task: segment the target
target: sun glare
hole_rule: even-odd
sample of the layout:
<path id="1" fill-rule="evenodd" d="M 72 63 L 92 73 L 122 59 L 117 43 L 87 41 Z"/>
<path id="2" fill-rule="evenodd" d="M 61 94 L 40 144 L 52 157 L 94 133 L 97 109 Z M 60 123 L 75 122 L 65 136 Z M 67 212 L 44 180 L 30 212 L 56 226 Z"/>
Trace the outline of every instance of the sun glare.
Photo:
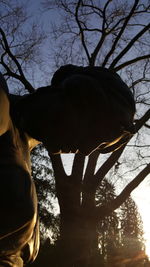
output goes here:
<path id="1" fill-rule="evenodd" d="M 150 261 L 150 239 L 148 238 L 149 239 L 145 240 L 146 251 L 146 255 L 147 255 Z"/>
<path id="2" fill-rule="evenodd" d="M 142 220 L 143 218 L 144 237 L 145 241 L 146 253 L 150 260 L 150 229 L 149 225 L 150 221 L 150 217 L 147 211 L 145 211 L 144 213 L 143 211 Z"/>
<path id="3" fill-rule="evenodd" d="M 149 259 L 150 259 L 150 216 L 149 212 L 150 204 L 150 186 L 147 185 L 147 183 L 143 183 L 141 187 L 138 188 L 134 194 L 134 198 L 138 206 L 139 210 L 140 213 L 142 218 L 143 224 L 144 237 L 145 241 L 146 253 Z"/>

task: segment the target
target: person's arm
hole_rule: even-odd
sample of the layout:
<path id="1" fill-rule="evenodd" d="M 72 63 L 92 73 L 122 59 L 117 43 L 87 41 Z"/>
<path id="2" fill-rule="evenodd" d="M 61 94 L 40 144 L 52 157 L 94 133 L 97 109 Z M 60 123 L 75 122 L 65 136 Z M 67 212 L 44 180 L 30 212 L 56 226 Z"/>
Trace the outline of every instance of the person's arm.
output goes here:
<path id="1" fill-rule="evenodd" d="M 9 100 L 7 95 L 8 91 L 8 88 L 4 78 L 3 77 L 1 73 L 0 74 L 0 135 L 4 134 L 9 128 L 10 119 L 9 110 Z"/>

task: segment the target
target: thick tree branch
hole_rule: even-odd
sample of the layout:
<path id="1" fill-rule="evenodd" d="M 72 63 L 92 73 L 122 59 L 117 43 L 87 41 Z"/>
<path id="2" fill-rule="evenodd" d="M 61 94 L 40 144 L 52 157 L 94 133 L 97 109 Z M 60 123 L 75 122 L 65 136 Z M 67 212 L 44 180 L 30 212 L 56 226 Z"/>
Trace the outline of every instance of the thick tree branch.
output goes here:
<path id="1" fill-rule="evenodd" d="M 107 203 L 106 205 L 99 207 L 97 207 L 96 212 L 96 216 L 98 220 L 104 218 L 105 216 L 109 216 L 111 213 L 111 212 L 120 207 L 121 204 L 129 197 L 131 193 L 145 178 L 150 172 L 150 162 L 134 179 L 130 182 L 116 198 L 117 199 L 112 200 L 111 203 Z"/>
<path id="2" fill-rule="evenodd" d="M 82 181 L 83 173 L 84 166 L 85 160 L 85 156 L 79 153 L 80 154 L 75 154 L 73 163 L 71 177 L 74 177 L 72 178 L 76 179 L 81 182 Z"/>
<path id="3" fill-rule="evenodd" d="M 0 62 L 3 66 L 7 72 L 7 76 L 8 75 L 15 78 L 19 80 L 20 76 L 16 73 L 12 72 L 8 65 L 4 62 L 4 58 L 7 53 L 6 52 L 2 54 L 1 57 L 1 61 Z"/>
<path id="4" fill-rule="evenodd" d="M 12 72 L 12 71 L 9 67 L 4 61 L 4 56 L 6 55 L 6 51 L 4 54 L 2 54 L 0 63 L 2 64 L 6 71 L 7 72 L 3 75 L 6 75 L 10 77 L 12 77 L 18 80 L 24 84 L 25 88 L 28 89 L 29 92 L 32 93 L 36 90 L 32 87 L 32 85 L 28 82 L 29 81 L 25 79 L 24 82 L 22 81 L 22 77 L 16 73 L 14 72 Z M 30 91 L 29 89 L 30 87 Z"/>
<path id="5" fill-rule="evenodd" d="M 107 33 L 105 29 L 106 21 L 106 11 L 108 4 L 109 6 L 110 1 L 108 0 L 105 5 L 103 10 L 101 10 L 102 14 L 103 21 L 102 22 L 102 33 L 99 41 L 96 46 L 94 50 L 91 54 L 91 57 L 89 63 L 90 66 L 94 66 L 95 64 L 96 58 L 104 42 L 107 35 Z"/>
<path id="6" fill-rule="evenodd" d="M 146 124 L 143 125 L 147 128 L 150 129 L 150 125 Z"/>
<path id="7" fill-rule="evenodd" d="M 143 60 L 150 58 L 150 54 L 146 54 L 148 55 L 142 55 L 144 56 L 137 57 L 131 60 L 125 62 L 114 68 L 113 70 L 117 72 L 118 71 L 125 67 L 137 62 Z"/>
<path id="8" fill-rule="evenodd" d="M 61 213 L 61 217 L 67 216 L 66 217 L 68 218 L 71 214 L 74 210 L 74 212 L 78 212 L 80 205 L 80 201 L 81 183 L 82 179 L 80 180 L 79 181 L 79 177 L 68 176 L 65 172 L 61 158 L 60 154 L 58 155 L 52 155 L 50 152 L 49 154 L 52 164 L 54 171 L 55 178 L 56 184 L 56 188 L 57 196 L 60 208 Z"/>
<path id="9" fill-rule="evenodd" d="M 150 82 L 150 79 L 148 79 L 143 77 L 139 79 L 138 79 L 132 83 L 129 87 L 130 88 L 134 88 L 134 86 L 142 82 L 148 82 L 146 83 Z M 149 94 L 149 92 L 147 93 L 140 94 L 140 97 L 142 95 Z M 138 96 L 139 98 L 139 95 Z M 137 104 L 137 101 L 136 102 Z"/>
<path id="10" fill-rule="evenodd" d="M 89 65 L 92 66 L 96 65 L 95 64 L 96 58 L 104 42 L 107 35 L 106 36 L 106 32 L 102 32 L 101 38 L 100 39 L 97 45 L 91 55 L 91 57 L 89 61 Z"/>
<path id="11" fill-rule="evenodd" d="M 112 211 L 113 211 L 119 207 L 128 197 L 131 193 L 144 179 L 150 172 L 150 164 L 148 164 L 132 181 L 128 184 L 118 197 L 109 203 L 108 202 L 105 206 L 99 207 L 96 210 L 96 216 L 98 220 L 110 215 Z M 97 187 L 106 174 L 111 168 L 115 163 L 122 153 L 126 145 L 120 149 L 122 149 L 122 151 L 119 150 L 112 153 L 111 155 L 104 163 L 101 167 L 96 174 L 97 176 L 97 180 L 95 183 L 95 184 Z M 140 119 L 136 121 L 135 126 L 135 133 L 137 133 L 141 128 L 150 118 L 150 108 Z M 98 175 L 99 173 L 99 177 Z"/>
<path id="12" fill-rule="evenodd" d="M 97 160 L 100 154 L 101 153 L 97 150 L 98 151 L 95 151 L 89 156 L 87 166 L 86 168 L 84 177 L 89 176 L 93 176 L 94 174 L 97 162 Z"/>
<path id="13" fill-rule="evenodd" d="M 49 154 L 52 164 L 56 180 L 57 179 L 63 179 L 67 176 L 65 172 L 64 168 L 60 154 L 56 155 L 54 155 L 49 152 Z"/>
<path id="14" fill-rule="evenodd" d="M 82 189 L 84 201 L 86 197 L 87 200 L 87 196 L 92 195 L 93 195 L 93 200 L 95 197 L 95 191 L 94 174 L 97 162 L 97 160 L 99 156 L 100 152 L 98 151 L 93 152 L 90 156 L 89 155 L 88 161 L 85 172 L 83 181 L 83 185 Z"/>
<path id="15" fill-rule="evenodd" d="M 75 17 L 77 24 L 79 28 L 81 39 L 82 44 L 86 54 L 89 61 L 90 63 L 90 55 L 88 49 L 86 45 L 85 39 L 84 32 L 81 25 L 78 15 L 79 10 L 81 2 L 83 1 L 79 0 L 76 6 Z"/>
<path id="16" fill-rule="evenodd" d="M 102 67 L 104 67 L 108 61 L 108 60 L 115 50 L 116 47 L 118 42 L 119 42 L 120 39 L 127 26 L 127 25 L 133 14 L 138 4 L 139 0 L 135 0 L 134 4 L 129 14 L 126 18 L 121 28 L 119 33 L 118 33 L 116 38 L 110 50 L 106 56 L 102 65 Z"/>
<path id="17" fill-rule="evenodd" d="M 93 177 L 93 173 L 91 173 L 92 181 L 92 190 L 96 190 L 96 189 L 109 171 L 114 165 L 117 161 L 123 152 L 126 146 L 126 144 L 119 149 L 113 152 L 110 156 L 103 164 L 98 170 L 94 176 Z M 150 119 L 150 109 L 138 120 L 137 120 L 134 126 L 134 129 L 133 134 L 137 133 L 142 126 Z M 132 135 L 130 136 L 129 137 L 128 142 L 129 142 L 133 135 Z M 89 180 L 89 177 L 88 178 Z"/>
<path id="18" fill-rule="evenodd" d="M 97 191 L 96 190 L 98 186 L 99 186 L 101 182 L 109 171 L 117 161 L 123 152 L 125 148 L 126 145 L 124 145 L 119 149 L 117 150 L 112 153 L 111 154 L 109 157 L 98 170 L 94 176 L 93 179 L 92 184 L 93 190 Z"/>
<path id="19" fill-rule="evenodd" d="M 144 27 L 141 31 L 136 34 L 124 49 L 120 52 L 118 56 L 114 59 L 109 68 L 112 69 L 114 69 L 115 66 L 122 57 L 131 49 L 134 44 L 145 32 L 149 30 L 150 26 L 150 23 Z"/>
<path id="20" fill-rule="evenodd" d="M 150 118 L 150 109 L 148 110 L 147 111 L 139 120 L 136 120 L 135 129 L 135 133 L 139 131 L 140 128 L 144 125 L 145 125 L 145 124 Z"/>

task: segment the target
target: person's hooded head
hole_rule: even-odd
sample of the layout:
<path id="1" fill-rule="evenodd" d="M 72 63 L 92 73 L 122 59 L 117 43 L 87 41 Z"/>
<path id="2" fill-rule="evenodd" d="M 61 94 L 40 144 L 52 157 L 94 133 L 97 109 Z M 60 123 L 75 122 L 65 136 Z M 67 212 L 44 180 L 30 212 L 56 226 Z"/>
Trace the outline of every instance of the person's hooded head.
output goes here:
<path id="1" fill-rule="evenodd" d="M 40 88 L 34 93 L 22 99 L 17 108 L 20 115 L 20 127 L 32 137 L 42 142 L 51 153 L 59 153 L 57 152 L 67 153 L 71 152 L 74 153 L 78 150 L 83 154 L 87 155 L 98 148 L 104 153 L 109 152 L 119 147 L 126 140 L 133 128 L 133 118 L 135 111 L 135 103 L 131 92 L 127 86 L 116 73 L 110 71 L 110 70 L 98 67 L 80 67 L 72 65 L 67 65 L 60 68 L 54 75 L 52 79 L 51 86 Z"/>

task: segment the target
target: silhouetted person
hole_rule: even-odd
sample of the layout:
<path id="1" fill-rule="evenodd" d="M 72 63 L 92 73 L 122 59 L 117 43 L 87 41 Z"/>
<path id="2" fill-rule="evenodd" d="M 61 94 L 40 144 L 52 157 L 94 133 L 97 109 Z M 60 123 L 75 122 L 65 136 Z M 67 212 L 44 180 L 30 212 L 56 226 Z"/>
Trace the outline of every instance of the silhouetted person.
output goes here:
<path id="1" fill-rule="evenodd" d="M 0 75 L 0 216 L 0 266 L 6 266 L 21 267 L 26 263 L 33 260 L 36 256 L 39 248 L 39 232 L 37 208 L 37 200 L 35 187 L 31 178 L 30 151 L 37 143 L 42 142 L 50 153 L 66 153 L 79 151 L 86 155 L 90 153 L 97 148 L 103 153 L 112 151 L 124 143 L 130 134 L 133 124 L 133 117 L 135 110 L 134 101 L 130 91 L 117 74 L 111 72 L 105 69 L 94 67 L 92 68 L 88 67 L 84 68 L 71 65 L 67 65 L 59 69 L 54 75 L 52 81 L 52 85 L 44 88 L 40 88 L 33 94 L 18 98 L 15 105 L 11 99 L 14 98 L 9 96 L 6 83 L 2 75 Z"/>
<path id="2" fill-rule="evenodd" d="M 123 143 L 127 141 L 126 139 L 133 130 L 133 118 L 135 110 L 135 105 L 132 93 L 127 86 L 116 73 L 111 72 L 110 70 L 99 67 L 80 67 L 72 65 L 67 65 L 60 68 L 54 75 L 52 79 L 51 86 L 40 88 L 33 94 L 21 100 L 18 106 L 19 113 L 22 118 L 21 126 L 29 135 L 43 143 L 49 152 L 56 153 L 62 152 L 67 153 L 71 151 L 74 153 L 79 150 L 83 154 L 87 155 L 96 149 L 99 148 L 102 153 L 110 152 L 117 148 Z"/>
<path id="3" fill-rule="evenodd" d="M 10 115 L 10 105 L 7 84 L 0 73 L 0 266 L 7 266 L 22 267 L 23 263 L 34 259 L 38 251 L 39 245 L 39 231 L 38 226 L 37 201 L 35 187 L 30 175 L 31 170 L 30 163 L 30 143 L 31 139 L 23 132 L 17 129 Z"/>

